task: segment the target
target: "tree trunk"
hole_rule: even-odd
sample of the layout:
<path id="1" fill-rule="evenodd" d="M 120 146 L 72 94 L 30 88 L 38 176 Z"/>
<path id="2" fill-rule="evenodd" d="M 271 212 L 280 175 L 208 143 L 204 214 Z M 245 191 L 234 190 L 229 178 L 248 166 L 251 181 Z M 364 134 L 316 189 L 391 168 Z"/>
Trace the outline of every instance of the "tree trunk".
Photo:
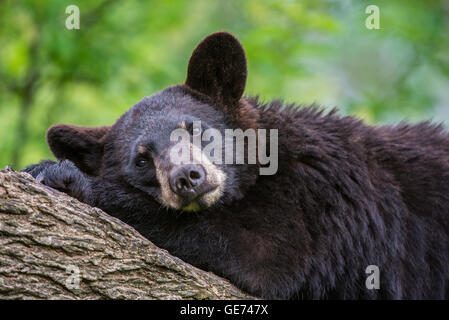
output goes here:
<path id="1" fill-rule="evenodd" d="M 218 276 L 198 269 L 172 256 L 166 251 L 157 247 L 128 225 L 96 208 L 91 207 L 55 190 L 38 183 L 29 174 L 0 170 L 0 299 L 248 299 L 252 298 Z"/>

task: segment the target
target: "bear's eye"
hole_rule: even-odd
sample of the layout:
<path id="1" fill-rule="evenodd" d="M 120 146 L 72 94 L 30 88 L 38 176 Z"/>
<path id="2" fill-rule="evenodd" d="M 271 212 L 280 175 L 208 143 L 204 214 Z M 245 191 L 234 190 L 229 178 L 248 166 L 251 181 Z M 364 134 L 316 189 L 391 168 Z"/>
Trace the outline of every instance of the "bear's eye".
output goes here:
<path id="1" fill-rule="evenodd" d="M 146 166 L 147 162 L 147 160 L 145 159 L 137 159 L 135 164 L 136 164 L 137 167 L 142 167 Z"/>

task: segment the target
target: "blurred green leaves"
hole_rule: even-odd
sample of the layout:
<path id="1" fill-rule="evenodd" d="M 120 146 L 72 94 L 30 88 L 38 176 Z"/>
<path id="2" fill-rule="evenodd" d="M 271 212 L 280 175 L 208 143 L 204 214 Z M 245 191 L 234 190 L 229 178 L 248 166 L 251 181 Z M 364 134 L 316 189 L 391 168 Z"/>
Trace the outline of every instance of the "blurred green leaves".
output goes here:
<path id="1" fill-rule="evenodd" d="M 1 142 L 0 167 L 10 164 L 19 169 L 26 165 L 51 156 L 45 141 L 45 130 L 52 124 L 59 122 L 90 126 L 112 124 L 119 116 L 142 97 L 184 80 L 189 57 L 196 44 L 209 33 L 220 30 L 231 31 L 242 41 L 248 56 L 249 74 L 246 94 L 258 94 L 265 100 L 281 97 L 287 101 L 302 104 L 318 103 L 324 106 L 338 106 L 343 114 L 354 114 L 371 123 L 390 123 L 406 118 L 412 121 L 434 117 L 439 120 L 449 119 L 449 6 L 445 0 L 384 0 L 380 1 L 348 0 L 341 1 L 321 0 L 244 0 L 215 1 L 205 0 L 143 1 L 134 0 L 118 1 L 29 0 L 25 1 L 0 1 L 0 136 Z M 81 16 L 80 30 L 66 30 L 65 25 L 65 7 L 74 4 L 79 5 Z M 374 3 L 380 7 L 380 30 L 365 29 L 365 7 Z"/>

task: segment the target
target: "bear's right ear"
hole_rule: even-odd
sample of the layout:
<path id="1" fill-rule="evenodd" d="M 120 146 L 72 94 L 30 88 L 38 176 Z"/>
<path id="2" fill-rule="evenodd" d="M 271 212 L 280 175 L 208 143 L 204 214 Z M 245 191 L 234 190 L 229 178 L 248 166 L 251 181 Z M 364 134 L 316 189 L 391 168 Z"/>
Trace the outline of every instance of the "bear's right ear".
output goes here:
<path id="1" fill-rule="evenodd" d="M 97 175 L 101 165 L 104 149 L 105 138 L 109 132 L 111 127 L 80 127 L 61 124 L 57 124 L 49 128 L 47 132 L 47 140 L 51 150 L 56 157 L 60 160 L 66 159 L 71 161 L 83 172 L 90 175 Z"/>
<path id="2" fill-rule="evenodd" d="M 196 48 L 192 54 L 189 63 L 186 82 L 187 86 L 208 96 L 218 103 L 225 105 L 231 105 L 236 103 L 242 96 L 245 88 L 247 75 L 247 64 L 244 49 L 236 38 L 232 35 L 226 32 L 217 32 L 206 37 Z"/>

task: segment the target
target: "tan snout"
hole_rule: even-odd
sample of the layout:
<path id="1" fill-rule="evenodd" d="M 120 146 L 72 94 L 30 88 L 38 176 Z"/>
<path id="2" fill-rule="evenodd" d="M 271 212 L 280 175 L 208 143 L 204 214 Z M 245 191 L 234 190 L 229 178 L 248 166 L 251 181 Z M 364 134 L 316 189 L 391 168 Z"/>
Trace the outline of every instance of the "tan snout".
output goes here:
<path id="1" fill-rule="evenodd" d="M 198 211 L 209 207 L 219 200 L 223 193 L 226 177 L 225 172 L 220 168 L 211 162 L 209 158 L 205 155 L 192 143 L 187 146 L 193 156 L 190 161 L 179 164 L 178 161 L 173 161 L 170 158 L 163 162 L 160 160 L 155 159 L 155 163 L 157 178 L 161 186 L 159 199 L 165 206 L 186 211 Z M 167 154 L 171 154 L 169 149 Z"/>

